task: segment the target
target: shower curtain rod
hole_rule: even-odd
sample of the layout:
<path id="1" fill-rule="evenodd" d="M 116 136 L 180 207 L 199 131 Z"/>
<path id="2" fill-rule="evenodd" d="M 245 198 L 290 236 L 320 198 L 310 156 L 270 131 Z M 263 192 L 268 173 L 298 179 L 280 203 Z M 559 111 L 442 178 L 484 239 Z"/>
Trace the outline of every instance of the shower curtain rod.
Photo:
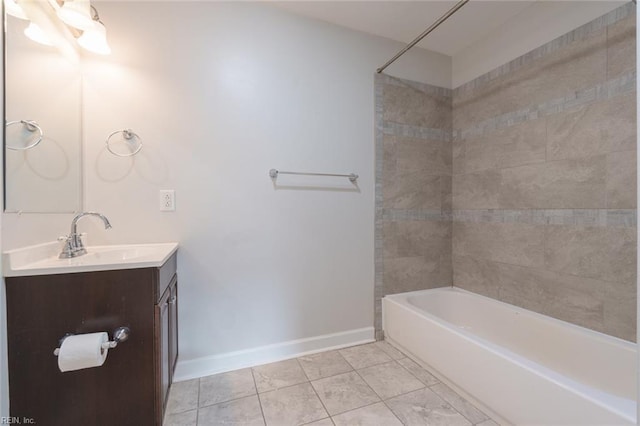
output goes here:
<path id="1" fill-rule="evenodd" d="M 377 69 L 377 73 L 380 73 L 420 41 L 445 21 L 469 1 L 470 0 L 461 0 L 452 8 L 447 12 L 404 48 L 400 51 L 397 54 L 381 67 Z"/>

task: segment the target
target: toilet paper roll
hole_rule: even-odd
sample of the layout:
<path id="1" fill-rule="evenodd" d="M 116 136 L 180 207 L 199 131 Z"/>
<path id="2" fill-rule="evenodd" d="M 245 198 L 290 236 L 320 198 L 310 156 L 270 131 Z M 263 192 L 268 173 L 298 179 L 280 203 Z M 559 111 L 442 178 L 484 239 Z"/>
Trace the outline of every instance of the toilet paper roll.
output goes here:
<path id="1" fill-rule="evenodd" d="M 71 371 L 100 366 L 105 362 L 107 355 L 107 349 L 102 349 L 102 343 L 108 342 L 108 336 L 106 332 L 98 332 L 96 333 L 84 334 L 68 336 L 63 341 L 58 356 L 58 365 L 61 372 Z"/>

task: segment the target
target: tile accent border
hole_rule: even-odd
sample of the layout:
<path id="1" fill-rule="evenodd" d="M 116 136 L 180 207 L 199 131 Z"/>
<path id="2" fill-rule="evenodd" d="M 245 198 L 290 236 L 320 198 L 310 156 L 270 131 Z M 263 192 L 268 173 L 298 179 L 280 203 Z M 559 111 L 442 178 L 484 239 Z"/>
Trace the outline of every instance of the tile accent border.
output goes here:
<path id="1" fill-rule="evenodd" d="M 391 122 L 385 122 L 383 128 L 383 133 L 386 135 L 393 135 L 423 139 L 450 142 L 452 138 L 451 132 L 440 129 L 427 128 Z"/>
<path id="2" fill-rule="evenodd" d="M 515 223 L 539 225 L 570 225 L 600 227 L 614 227 L 635 228 L 637 224 L 636 209 L 622 209 L 618 210 L 606 209 L 528 209 L 526 210 L 453 210 L 453 222 L 492 223 Z"/>
<path id="3" fill-rule="evenodd" d="M 453 92 L 459 94 L 473 90 L 497 78 L 515 71 L 535 61 L 576 41 L 586 39 L 595 32 L 611 25 L 635 13 L 635 5 L 630 2 L 602 16 L 525 54 L 476 78 L 454 89 Z"/>
<path id="4" fill-rule="evenodd" d="M 636 70 L 633 71 L 590 88 L 578 91 L 567 96 L 550 100 L 537 105 L 510 112 L 482 121 L 467 129 L 457 129 L 453 131 L 453 139 L 464 139 L 470 136 L 479 136 L 485 133 L 508 127 L 522 122 L 535 120 L 541 117 L 561 112 L 566 110 L 597 101 L 610 99 L 622 95 L 635 93 L 636 87 Z"/>
<path id="5" fill-rule="evenodd" d="M 390 209 L 383 209 L 382 214 L 382 221 L 385 222 L 412 221 L 448 221 L 452 220 L 452 212 L 448 211 L 434 210 L 412 210 Z"/>
<path id="6" fill-rule="evenodd" d="M 382 186 L 382 179 L 384 155 L 383 141 L 384 137 L 384 88 L 385 82 L 394 80 L 384 74 L 374 73 L 375 109 L 375 211 L 374 242 L 374 318 L 375 340 L 384 340 L 384 334 L 382 328 L 382 312 L 383 278 L 384 270 L 383 266 L 384 254 L 383 227 L 383 215 L 384 217 Z"/>

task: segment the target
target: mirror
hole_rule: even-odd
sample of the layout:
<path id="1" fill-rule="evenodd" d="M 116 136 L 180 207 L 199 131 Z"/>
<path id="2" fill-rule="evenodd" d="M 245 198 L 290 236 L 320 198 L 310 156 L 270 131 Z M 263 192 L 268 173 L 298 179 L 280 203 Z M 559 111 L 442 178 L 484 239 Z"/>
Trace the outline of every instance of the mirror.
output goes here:
<path id="1" fill-rule="evenodd" d="M 40 44 L 27 37 L 24 32 L 31 22 L 10 15 L 5 15 L 5 125 L 5 212 L 33 212 L 42 213 L 79 211 L 81 207 L 81 88 L 82 84 L 80 66 L 77 53 L 66 40 L 70 35 L 69 31 L 56 23 L 56 18 L 47 2 L 21 2 L 29 5 L 25 11 L 30 20 L 40 26 L 53 42 L 53 47 Z"/>

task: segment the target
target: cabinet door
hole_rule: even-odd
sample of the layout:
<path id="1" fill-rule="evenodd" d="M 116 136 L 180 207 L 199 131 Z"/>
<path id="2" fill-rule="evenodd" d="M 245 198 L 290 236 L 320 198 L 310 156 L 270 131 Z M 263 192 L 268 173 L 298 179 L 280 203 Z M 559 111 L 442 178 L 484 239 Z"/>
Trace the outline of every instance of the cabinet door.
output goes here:
<path id="1" fill-rule="evenodd" d="M 170 346 L 170 326 L 169 305 L 170 291 L 167 290 L 156 307 L 156 335 L 158 339 L 158 344 L 157 350 L 159 351 L 158 356 L 160 363 L 159 367 L 160 379 L 160 388 L 158 406 L 160 413 L 160 420 L 162 420 L 167 399 L 170 382 L 169 356 Z"/>
<path id="2" fill-rule="evenodd" d="M 170 296 L 168 301 L 169 329 L 169 357 L 168 361 L 169 371 L 169 379 L 171 384 L 177 360 L 178 352 L 178 296 L 177 277 L 174 277 L 170 289 Z"/>

